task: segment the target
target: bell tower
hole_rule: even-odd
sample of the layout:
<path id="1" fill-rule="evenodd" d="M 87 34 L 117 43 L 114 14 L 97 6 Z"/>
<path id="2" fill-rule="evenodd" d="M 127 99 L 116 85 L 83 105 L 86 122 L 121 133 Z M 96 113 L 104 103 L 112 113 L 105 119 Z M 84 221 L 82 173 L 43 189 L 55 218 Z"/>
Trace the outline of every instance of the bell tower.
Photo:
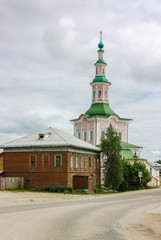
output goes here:
<path id="1" fill-rule="evenodd" d="M 74 126 L 74 136 L 85 141 L 95 145 L 99 145 L 100 141 L 107 129 L 111 124 L 116 131 L 120 137 L 121 141 L 127 142 L 128 138 L 128 125 L 131 121 L 131 119 L 120 118 L 109 106 L 109 88 L 111 84 L 106 77 L 106 70 L 107 64 L 104 59 L 104 45 L 102 41 L 102 31 L 100 31 L 100 40 L 98 46 L 98 59 L 94 65 L 95 67 L 95 77 L 90 84 L 92 88 L 92 96 L 91 105 L 89 109 L 85 113 L 80 115 L 79 118 L 71 120 Z"/>

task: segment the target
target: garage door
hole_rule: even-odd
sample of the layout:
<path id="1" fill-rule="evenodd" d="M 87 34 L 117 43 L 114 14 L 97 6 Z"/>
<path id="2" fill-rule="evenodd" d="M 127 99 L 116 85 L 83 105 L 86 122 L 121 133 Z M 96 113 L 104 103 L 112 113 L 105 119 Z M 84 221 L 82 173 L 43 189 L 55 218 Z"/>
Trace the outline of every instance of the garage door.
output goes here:
<path id="1" fill-rule="evenodd" d="M 74 176 L 73 179 L 73 183 L 74 189 L 88 189 L 88 177 L 86 176 Z"/>

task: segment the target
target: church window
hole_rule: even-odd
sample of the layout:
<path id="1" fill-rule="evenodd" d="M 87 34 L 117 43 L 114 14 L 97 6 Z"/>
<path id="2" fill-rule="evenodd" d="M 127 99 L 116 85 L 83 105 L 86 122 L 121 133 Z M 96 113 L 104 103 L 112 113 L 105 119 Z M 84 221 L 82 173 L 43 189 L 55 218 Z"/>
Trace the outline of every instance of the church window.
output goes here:
<path id="1" fill-rule="evenodd" d="M 120 142 L 122 139 L 122 133 L 120 131 L 118 134 L 119 138 L 120 136 Z"/>
<path id="2" fill-rule="evenodd" d="M 83 155 L 81 155 L 80 167 L 83 168 Z"/>
<path id="3" fill-rule="evenodd" d="M 102 91 L 100 90 L 98 90 L 98 98 L 102 98 Z"/>
<path id="4" fill-rule="evenodd" d="M 105 73 L 104 67 L 102 70 L 103 74 Z"/>
<path id="5" fill-rule="evenodd" d="M 95 91 L 93 91 L 93 100 L 95 100 Z"/>
<path id="6" fill-rule="evenodd" d="M 150 173 L 152 176 L 152 167 L 150 167 Z"/>
<path id="7" fill-rule="evenodd" d="M 76 160 L 75 167 L 78 168 L 79 166 L 79 162 L 78 155 L 76 155 Z"/>
<path id="8" fill-rule="evenodd" d="M 96 66 L 96 74 L 98 74 L 98 68 Z"/>
<path id="9" fill-rule="evenodd" d="M 107 91 L 105 91 L 105 99 L 107 99 Z"/>
<path id="10" fill-rule="evenodd" d="M 101 138 L 104 139 L 105 137 L 105 131 L 101 131 Z"/>
<path id="11" fill-rule="evenodd" d="M 94 140 L 93 139 L 93 130 L 90 130 L 90 141 Z"/>
<path id="12" fill-rule="evenodd" d="M 74 160 L 73 155 L 70 155 L 70 166 L 72 170 L 74 167 Z"/>
<path id="13" fill-rule="evenodd" d="M 81 139 L 81 132 L 78 132 L 78 139 Z"/>
<path id="14" fill-rule="evenodd" d="M 87 141 L 87 132 L 84 132 L 84 141 Z"/>
<path id="15" fill-rule="evenodd" d="M 54 163 L 55 167 L 56 168 L 61 168 L 62 166 L 62 154 L 56 154 L 55 153 L 54 158 L 55 162 L 54 160 L 55 164 Z"/>

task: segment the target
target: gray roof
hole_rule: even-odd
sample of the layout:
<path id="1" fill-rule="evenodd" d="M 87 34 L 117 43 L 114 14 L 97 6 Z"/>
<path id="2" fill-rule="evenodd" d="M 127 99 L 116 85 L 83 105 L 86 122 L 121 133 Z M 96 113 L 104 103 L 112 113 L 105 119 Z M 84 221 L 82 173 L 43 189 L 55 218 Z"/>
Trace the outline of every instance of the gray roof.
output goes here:
<path id="1" fill-rule="evenodd" d="M 153 166 L 161 168 L 161 164 L 156 162 L 151 162 L 151 163 Z"/>
<path id="2" fill-rule="evenodd" d="M 23 137 L 16 140 L 11 141 L 11 142 L 0 145 L 0 148 L 5 149 L 12 148 L 20 148 L 39 147 L 63 147 L 63 146 L 67 147 L 71 147 L 85 149 L 96 151 L 100 152 L 100 148 L 97 147 L 93 145 L 83 141 L 79 139 L 60 130 L 50 128 L 47 129 L 40 132 Z"/>

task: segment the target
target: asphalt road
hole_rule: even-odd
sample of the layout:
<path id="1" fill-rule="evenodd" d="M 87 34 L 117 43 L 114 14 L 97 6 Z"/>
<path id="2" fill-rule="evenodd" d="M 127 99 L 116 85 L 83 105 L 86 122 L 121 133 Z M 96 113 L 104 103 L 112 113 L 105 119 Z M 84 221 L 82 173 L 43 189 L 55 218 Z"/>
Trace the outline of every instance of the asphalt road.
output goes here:
<path id="1" fill-rule="evenodd" d="M 68 200 L 60 203 L 40 204 L 21 206 L 0 207 L 0 239 L 3 240 L 75 240 L 79 239 L 94 240 L 123 240 L 127 239 L 118 232 L 121 227 L 121 223 L 125 220 L 127 216 L 137 211 L 140 213 L 145 206 L 151 206 L 161 201 L 161 189 L 157 189 L 155 190 L 151 190 L 127 193 L 123 194 L 115 194 L 98 197 L 94 197 L 94 199 L 82 200 Z"/>

